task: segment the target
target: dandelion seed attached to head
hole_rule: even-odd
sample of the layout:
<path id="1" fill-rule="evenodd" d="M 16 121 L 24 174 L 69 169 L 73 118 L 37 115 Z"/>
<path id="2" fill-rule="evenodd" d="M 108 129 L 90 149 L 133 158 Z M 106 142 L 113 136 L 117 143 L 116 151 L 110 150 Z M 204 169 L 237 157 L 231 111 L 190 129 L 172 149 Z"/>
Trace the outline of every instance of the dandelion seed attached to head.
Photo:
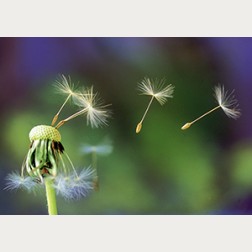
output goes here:
<path id="1" fill-rule="evenodd" d="M 81 110 L 72 115 L 65 119 L 60 121 L 56 126 L 57 129 L 67 122 L 78 116 L 82 115 L 86 115 L 87 119 L 87 125 L 91 124 L 91 127 L 98 127 L 103 125 L 107 125 L 107 120 L 109 116 L 109 112 L 106 108 L 110 105 L 103 105 L 98 96 L 98 93 L 94 93 L 93 91 L 93 87 L 84 90 L 83 93 L 78 93 L 74 98 L 74 104 L 81 108 Z"/>
<path id="2" fill-rule="evenodd" d="M 191 122 L 188 122 L 180 128 L 183 130 L 185 130 L 187 129 L 193 124 L 202 118 L 216 110 L 220 108 L 221 108 L 228 117 L 235 119 L 237 119 L 241 114 L 240 110 L 238 108 L 239 105 L 237 100 L 235 98 L 233 92 L 234 94 L 234 89 L 232 92 L 228 93 L 228 92 L 224 90 L 224 86 L 221 86 L 219 85 L 214 88 L 214 96 L 218 104 L 219 105 L 215 107 L 209 111 L 205 113 Z"/>
<path id="3" fill-rule="evenodd" d="M 154 99 L 154 98 L 162 105 L 166 102 L 168 98 L 173 98 L 174 87 L 172 84 L 168 84 L 170 85 L 164 87 L 165 83 L 164 78 L 160 81 L 156 79 L 157 80 L 152 80 L 148 78 L 145 78 L 139 83 L 138 88 L 142 95 L 146 95 L 151 96 L 151 99 L 144 113 L 142 118 L 138 124 L 137 125 L 136 129 L 136 133 L 139 133 L 141 130 L 143 122 L 150 107 Z"/>
<path id="4" fill-rule="evenodd" d="M 36 187 L 37 185 L 37 183 L 31 178 L 33 177 L 24 177 L 19 175 L 21 174 L 14 173 L 10 173 L 12 174 L 8 174 L 7 178 L 6 176 L 6 182 L 7 180 L 6 187 L 3 189 L 8 190 L 24 189 L 28 191 L 29 191 Z"/>
<path id="5" fill-rule="evenodd" d="M 77 95 L 75 91 L 73 90 L 75 89 L 73 83 L 71 81 L 70 75 L 67 81 L 67 78 L 63 75 L 62 74 L 60 80 L 57 80 L 55 86 L 58 92 L 67 95 L 67 97 L 65 101 L 62 105 L 59 110 L 54 117 L 52 121 L 51 126 L 53 126 L 56 122 L 60 113 L 69 99 L 72 97 Z"/>
<path id="6" fill-rule="evenodd" d="M 76 177 L 76 173 L 72 173 L 66 176 L 67 175 L 60 174 L 55 180 L 54 186 L 56 190 L 57 194 L 59 194 L 64 197 L 64 198 L 69 200 L 74 199 L 79 199 L 82 197 L 86 197 L 93 189 L 94 173 L 94 169 L 90 167 L 83 169 Z"/>

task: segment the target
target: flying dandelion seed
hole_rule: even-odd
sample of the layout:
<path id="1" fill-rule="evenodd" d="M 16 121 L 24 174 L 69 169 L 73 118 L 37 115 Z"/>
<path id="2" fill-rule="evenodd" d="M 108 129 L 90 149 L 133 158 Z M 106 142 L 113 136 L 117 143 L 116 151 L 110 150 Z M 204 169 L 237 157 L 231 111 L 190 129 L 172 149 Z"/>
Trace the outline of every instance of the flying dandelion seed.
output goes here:
<path id="1" fill-rule="evenodd" d="M 97 105 L 97 93 L 93 94 L 93 88 L 85 90 L 85 93 L 76 92 L 74 86 L 71 81 L 69 76 L 69 81 L 63 74 L 61 77 L 61 82 L 57 82 L 56 87 L 59 92 L 68 96 L 54 117 L 50 126 L 48 125 L 39 125 L 32 128 L 29 134 L 31 144 L 22 166 L 20 176 L 15 173 L 8 175 L 6 179 L 7 183 L 6 190 L 22 188 L 30 190 L 39 184 L 45 184 L 49 214 L 57 214 L 56 199 L 55 189 L 62 194 L 64 198 L 71 199 L 78 199 L 83 196 L 84 197 L 93 189 L 92 182 L 95 178 L 94 171 L 90 168 L 84 169 L 78 174 L 74 167 L 73 163 L 67 154 L 61 142 L 61 135 L 58 128 L 77 116 L 83 115 L 87 115 L 87 121 L 93 126 L 97 127 L 103 124 L 107 124 L 107 119 L 109 115 L 105 109 L 106 106 L 101 105 L 101 107 Z M 78 101 L 82 105 L 80 110 L 72 115 L 61 121 L 55 126 L 54 125 L 57 121 L 61 111 L 72 96 L 74 102 Z"/>
<path id="2" fill-rule="evenodd" d="M 228 92 L 224 90 L 224 86 L 219 85 L 214 87 L 214 96 L 218 104 L 219 105 L 215 107 L 209 111 L 205 113 L 191 122 L 188 122 L 181 127 L 182 130 L 186 130 L 187 129 L 193 124 L 202 118 L 220 108 L 222 109 L 227 116 L 231 118 L 236 119 L 240 117 L 241 113 L 238 107 L 239 106 L 238 102 L 235 98 L 234 93 L 234 89 L 232 92 L 228 93 Z"/>
<path id="3" fill-rule="evenodd" d="M 156 79 L 157 80 L 152 80 L 148 78 L 145 78 L 139 83 L 138 88 L 139 92 L 140 90 L 140 94 L 145 95 L 151 96 L 151 99 L 144 113 L 142 118 L 138 124 L 137 125 L 136 129 L 136 133 L 139 133 L 141 130 L 143 122 L 152 103 L 154 99 L 155 98 L 160 104 L 161 105 L 165 104 L 168 98 L 173 98 L 174 87 L 172 84 L 168 84 L 170 85 L 164 87 L 165 83 L 164 78 L 160 81 Z"/>
<path id="4" fill-rule="evenodd" d="M 94 182 L 94 189 L 97 191 L 99 188 L 98 171 L 97 172 L 98 167 L 97 166 L 97 162 L 98 156 L 106 156 L 112 153 L 113 149 L 113 147 L 109 140 L 105 140 L 105 141 L 97 145 L 95 145 L 83 144 L 81 147 L 81 151 L 85 154 L 91 154 L 92 166 L 92 167 L 94 170 L 95 177 Z"/>

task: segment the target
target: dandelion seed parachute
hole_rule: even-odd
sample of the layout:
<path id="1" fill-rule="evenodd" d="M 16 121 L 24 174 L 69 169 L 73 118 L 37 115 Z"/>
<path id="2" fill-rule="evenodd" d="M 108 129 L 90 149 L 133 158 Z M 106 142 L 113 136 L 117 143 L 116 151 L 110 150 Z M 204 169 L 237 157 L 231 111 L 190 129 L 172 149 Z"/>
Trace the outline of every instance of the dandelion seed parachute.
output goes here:
<path id="1" fill-rule="evenodd" d="M 94 170 L 89 167 L 90 168 L 83 169 L 77 177 L 75 173 L 69 174 L 69 176 L 65 176 L 62 174 L 56 177 L 54 186 L 56 190 L 57 194 L 58 194 L 62 196 L 66 199 L 71 200 L 75 199 L 77 200 L 81 198 L 81 197 L 85 197 L 94 189 L 93 184 L 94 178 L 95 180 L 95 175 Z"/>
<path id="2" fill-rule="evenodd" d="M 171 84 L 168 85 L 164 87 L 165 83 L 165 80 L 163 79 L 160 80 L 156 79 L 155 80 L 145 77 L 138 85 L 138 89 L 142 95 L 146 95 L 154 97 L 162 106 L 167 100 L 167 98 L 173 98 L 174 89 L 175 87 Z"/>
<path id="3" fill-rule="evenodd" d="M 171 83 L 165 87 L 164 86 L 165 82 L 164 79 L 160 80 L 152 80 L 148 78 L 144 78 L 138 85 L 138 89 L 142 95 L 146 95 L 151 96 L 151 99 L 140 121 L 137 125 L 136 128 L 136 133 L 138 133 L 141 131 L 143 122 L 152 103 L 155 97 L 155 99 L 161 104 L 159 105 L 164 105 L 166 102 L 168 98 L 173 98 L 174 87 Z"/>
<path id="4" fill-rule="evenodd" d="M 70 95 L 74 96 L 76 94 L 74 85 L 71 80 L 70 76 L 69 75 L 68 79 L 63 75 L 61 75 L 59 80 L 56 81 L 55 86 L 55 87 L 58 92 L 58 93 L 67 94 L 65 95 Z"/>
<path id="5" fill-rule="evenodd" d="M 105 155 L 103 156 L 107 155 L 112 154 L 110 153 L 114 150 L 113 149 L 112 145 L 108 144 L 104 144 L 94 145 L 83 144 L 81 147 L 81 151 L 86 154 L 95 153 L 99 155 Z"/>
<path id="6" fill-rule="evenodd" d="M 31 178 L 33 177 L 23 177 L 16 173 L 10 173 L 12 174 L 8 174 L 6 178 L 6 187 L 3 189 L 8 190 L 24 189 L 29 191 L 36 187 L 37 185 L 37 183 Z"/>
<path id="7" fill-rule="evenodd" d="M 239 105 L 237 99 L 235 99 L 234 93 L 234 89 L 232 92 L 228 93 L 229 92 L 224 90 L 224 86 L 219 85 L 214 88 L 214 96 L 217 102 L 227 116 L 233 119 L 237 119 L 241 114 L 240 110 L 238 107 Z"/>
<path id="8" fill-rule="evenodd" d="M 75 105 L 81 108 L 81 109 L 80 113 L 85 114 L 86 114 L 87 120 L 87 125 L 91 125 L 92 128 L 98 128 L 98 127 L 103 125 L 107 125 L 107 120 L 110 114 L 108 110 L 106 108 L 110 105 L 103 105 L 103 104 L 98 95 L 98 93 L 94 93 L 93 88 L 92 86 L 91 88 L 87 88 L 83 90 L 83 93 L 81 93 L 74 97 L 74 101 Z"/>

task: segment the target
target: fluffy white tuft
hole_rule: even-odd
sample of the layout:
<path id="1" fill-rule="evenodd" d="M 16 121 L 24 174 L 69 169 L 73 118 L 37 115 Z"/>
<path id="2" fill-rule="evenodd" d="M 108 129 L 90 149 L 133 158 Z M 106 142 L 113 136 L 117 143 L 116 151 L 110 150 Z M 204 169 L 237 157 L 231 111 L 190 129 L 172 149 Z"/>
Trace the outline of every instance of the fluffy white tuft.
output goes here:
<path id="1" fill-rule="evenodd" d="M 228 93 L 228 92 L 224 90 L 224 86 L 219 85 L 214 88 L 214 96 L 217 101 L 219 105 L 223 110 L 227 116 L 231 118 L 236 119 L 241 115 L 240 109 L 238 109 L 238 105 L 239 106 L 238 102 L 235 98 L 234 93 L 234 89 L 232 92 Z"/>

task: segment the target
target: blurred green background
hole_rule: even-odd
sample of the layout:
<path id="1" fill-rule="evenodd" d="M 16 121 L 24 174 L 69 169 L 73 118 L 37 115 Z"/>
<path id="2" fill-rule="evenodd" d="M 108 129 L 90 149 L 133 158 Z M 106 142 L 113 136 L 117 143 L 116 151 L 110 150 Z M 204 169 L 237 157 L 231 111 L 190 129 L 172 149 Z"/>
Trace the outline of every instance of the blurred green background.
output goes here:
<path id="1" fill-rule="evenodd" d="M 0 214 L 47 214 L 45 194 L 41 192 L 35 194 L 20 190 L 16 191 L 2 190 L 6 185 L 5 178 L 11 171 L 19 171 L 29 147 L 28 134 L 32 127 L 41 124 L 49 124 L 65 98 L 57 94 L 53 86 L 59 74 L 70 75 L 73 82 L 81 86 L 93 86 L 105 102 L 111 104 L 112 115 L 108 126 L 97 129 L 88 128 L 84 118 L 79 117 L 60 128 L 62 143 L 77 168 L 91 165 L 91 156 L 82 154 L 81 149 L 82 144 L 98 145 L 109 138 L 114 150 L 109 156 L 98 156 L 98 170 L 100 190 L 79 201 L 66 201 L 58 196 L 59 214 L 128 214 L 164 215 L 169 214 L 252 214 L 252 137 L 250 109 L 252 104 L 252 75 L 251 71 L 252 55 L 252 38 L 147 38 L 127 37 L 115 38 L 0 38 L 1 120 L 1 163 L 0 177 L 2 186 L 0 210 Z M 175 86 L 174 97 L 162 106 L 154 101 L 144 122 L 142 130 L 139 134 L 135 134 L 135 128 L 142 116 L 150 97 L 139 95 L 137 84 L 145 77 L 164 79 Z M 243 115 L 237 120 L 230 119 L 219 109 L 185 131 L 180 129 L 183 124 L 194 119 L 215 106 L 216 102 L 213 96 L 213 88 L 219 83 L 231 92 L 234 88 Z M 74 112 L 75 108 L 68 104 L 62 113 L 62 118 Z"/>

